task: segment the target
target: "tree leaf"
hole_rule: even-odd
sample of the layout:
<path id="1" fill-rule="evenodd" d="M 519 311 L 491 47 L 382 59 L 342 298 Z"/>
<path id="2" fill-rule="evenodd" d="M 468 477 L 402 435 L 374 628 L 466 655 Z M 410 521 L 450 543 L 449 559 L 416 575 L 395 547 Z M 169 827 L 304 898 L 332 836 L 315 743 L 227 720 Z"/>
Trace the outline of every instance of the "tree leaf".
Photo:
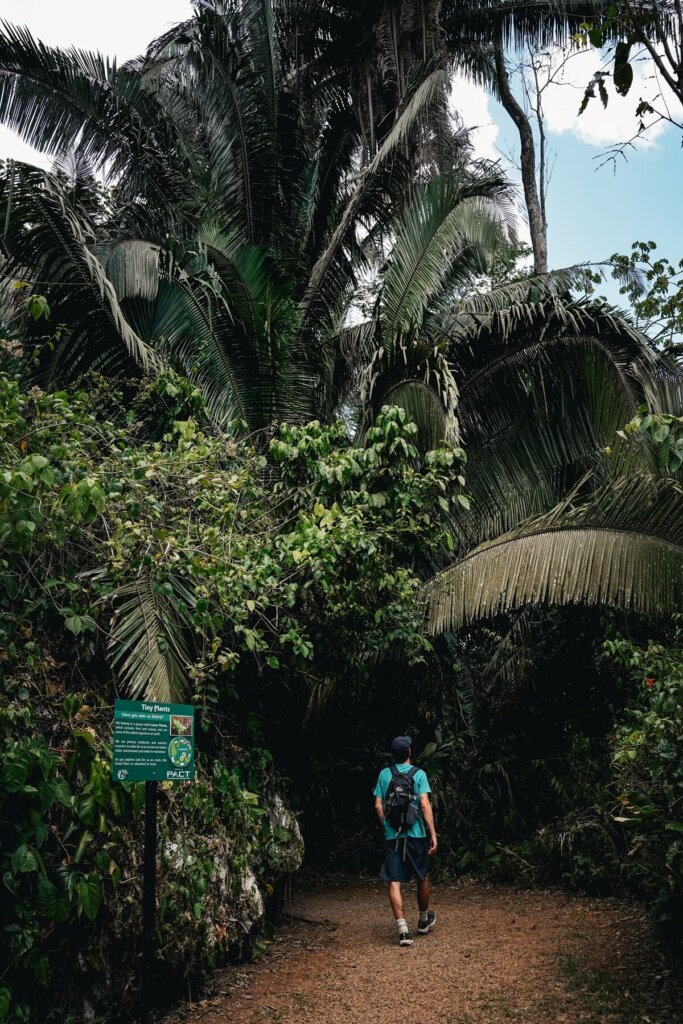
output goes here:
<path id="1" fill-rule="evenodd" d="M 633 69 L 629 61 L 630 44 L 621 40 L 616 44 L 613 78 L 616 91 L 619 95 L 626 96 L 630 90 L 634 77 Z"/>
<path id="2" fill-rule="evenodd" d="M 100 880 L 96 876 L 90 875 L 80 879 L 77 886 L 77 891 L 79 906 L 90 921 L 94 921 L 96 917 L 102 902 L 102 890 Z"/>
<path id="3" fill-rule="evenodd" d="M 577 505 L 571 496 L 552 511 L 470 551 L 464 558 L 435 577 L 424 588 L 430 626 L 435 633 L 453 630 L 472 620 L 487 618 L 532 604 L 603 604 L 653 615 L 676 611 L 683 603 L 683 500 L 679 488 L 673 480 L 658 480 L 641 473 L 608 484 Z"/>
<path id="4" fill-rule="evenodd" d="M 46 878 L 40 877 L 37 884 L 37 892 L 38 902 L 44 914 L 52 920 L 58 923 L 62 923 L 67 920 L 69 913 L 69 900 L 67 894 L 61 894 L 55 884 Z"/>
<path id="5" fill-rule="evenodd" d="M 0 1021 L 4 1021 L 9 1011 L 11 1004 L 11 993 L 9 989 L 3 986 L 0 990 Z"/>
<path id="6" fill-rule="evenodd" d="M 14 871 L 21 873 L 27 873 L 39 870 L 40 863 L 38 855 L 35 850 L 26 844 L 23 844 L 16 849 L 12 855 L 11 860 Z"/>

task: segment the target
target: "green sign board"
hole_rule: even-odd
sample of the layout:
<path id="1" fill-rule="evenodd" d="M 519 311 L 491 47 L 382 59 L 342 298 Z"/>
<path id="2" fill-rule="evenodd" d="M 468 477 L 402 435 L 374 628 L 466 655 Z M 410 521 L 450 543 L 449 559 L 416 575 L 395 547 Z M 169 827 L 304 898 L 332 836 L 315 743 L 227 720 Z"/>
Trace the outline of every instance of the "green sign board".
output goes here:
<path id="1" fill-rule="evenodd" d="M 114 779 L 120 781 L 193 781 L 195 774 L 194 758 L 195 722 L 194 706 L 120 700 L 115 700 L 112 773 Z"/>

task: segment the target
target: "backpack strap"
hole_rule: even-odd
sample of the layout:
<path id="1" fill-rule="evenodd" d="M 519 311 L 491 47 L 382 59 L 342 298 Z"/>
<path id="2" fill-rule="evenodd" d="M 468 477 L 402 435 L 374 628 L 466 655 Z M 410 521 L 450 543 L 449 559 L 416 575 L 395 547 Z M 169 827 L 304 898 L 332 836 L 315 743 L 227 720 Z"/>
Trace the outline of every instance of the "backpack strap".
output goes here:
<path id="1" fill-rule="evenodd" d="M 407 772 L 401 772 L 396 764 L 392 764 L 390 767 L 391 774 L 393 779 L 408 779 L 410 782 L 414 793 L 414 780 L 416 775 L 419 770 L 418 766 L 411 765 Z"/>

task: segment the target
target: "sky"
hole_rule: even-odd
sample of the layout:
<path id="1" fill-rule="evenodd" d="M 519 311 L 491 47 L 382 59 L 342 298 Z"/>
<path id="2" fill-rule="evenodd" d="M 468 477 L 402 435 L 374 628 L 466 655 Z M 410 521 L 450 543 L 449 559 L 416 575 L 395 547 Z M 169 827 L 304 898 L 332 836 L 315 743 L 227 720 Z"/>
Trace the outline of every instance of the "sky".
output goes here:
<path id="1" fill-rule="evenodd" d="M 683 257 L 683 154 L 680 129 L 659 124 L 625 161 L 601 167 L 601 156 L 611 144 L 630 138 L 635 129 L 634 109 L 641 95 L 650 95 L 657 85 L 648 79 L 650 64 L 636 66 L 636 79 L 628 97 L 611 96 L 606 110 L 594 99 L 581 117 L 577 116 L 584 85 L 600 65 L 600 56 L 594 49 L 574 55 L 562 72 L 552 68 L 558 80 L 546 93 L 545 106 L 549 143 L 555 157 L 548 198 L 549 260 L 551 268 L 606 259 L 614 252 L 626 252 L 636 239 L 657 241 L 659 252 L 675 261 Z M 191 13 L 190 0 L 118 0 L 113 5 L 87 0 L 0 0 L 0 18 L 25 25 L 47 44 L 96 49 L 123 62 L 143 52 L 148 42 Z M 516 133 L 503 108 L 480 87 L 457 77 L 451 99 L 467 126 L 475 129 L 473 138 L 477 154 L 500 159 L 512 178 L 518 176 L 514 164 Z M 49 167 L 50 159 L 38 156 L 12 132 L 0 126 L 0 158 L 26 159 Z M 617 298 L 614 283 L 603 289 L 613 300 Z"/>
<path id="2" fill-rule="evenodd" d="M 33 35 L 49 45 L 64 47 L 74 46 L 90 50 L 97 50 L 121 63 L 143 53 L 148 43 L 176 23 L 187 18 L 191 10 L 190 0 L 116 0 L 112 3 L 106 3 L 101 0 L 0 0 L 0 20 L 27 26 Z M 0 125 L 0 158 L 11 158 L 37 163 L 44 167 L 51 167 L 51 160 L 38 155 L 11 132 Z"/>
<path id="3" fill-rule="evenodd" d="M 630 139 L 638 127 L 634 111 L 641 97 L 659 95 L 659 84 L 651 80 L 648 63 L 636 64 L 634 83 L 628 97 L 616 96 L 610 82 L 606 82 L 609 98 L 606 110 L 596 98 L 580 117 L 578 112 L 586 85 L 603 60 L 594 49 L 573 56 L 560 80 L 549 89 L 544 103 L 549 147 L 554 161 L 547 202 L 549 266 L 557 268 L 584 262 L 608 259 L 614 252 L 627 253 L 635 240 L 654 240 L 661 254 L 676 262 L 683 257 L 683 155 L 681 130 L 661 122 L 637 141 L 625 159 L 604 163 L 608 147 Z M 470 129 L 477 154 L 492 159 L 500 158 L 509 175 L 519 183 L 519 175 L 515 165 L 519 136 L 502 106 L 483 89 L 458 77 L 454 84 L 451 100 Z M 599 290 L 613 302 L 622 303 L 616 282 L 611 281 Z M 675 111 L 676 98 L 664 97 Z"/>

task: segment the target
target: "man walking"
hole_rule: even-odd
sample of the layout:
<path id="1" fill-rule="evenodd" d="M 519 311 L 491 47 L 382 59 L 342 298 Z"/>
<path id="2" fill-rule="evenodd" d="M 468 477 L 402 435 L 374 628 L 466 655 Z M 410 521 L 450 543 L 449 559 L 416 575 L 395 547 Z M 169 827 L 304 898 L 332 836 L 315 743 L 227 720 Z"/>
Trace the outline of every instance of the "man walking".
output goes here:
<path id="1" fill-rule="evenodd" d="M 399 736 L 392 741 L 391 748 L 395 763 L 380 772 L 374 792 L 376 813 L 384 829 L 385 841 L 385 857 L 379 876 L 389 883 L 389 900 L 396 920 L 400 946 L 412 946 L 413 939 L 404 915 L 401 884 L 416 876 L 419 917 L 417 929 L 419 935 L 427 935 L 435 925 L 436 915 L 430 908 L 429 856 L 437 850 L 437 839 L 429 794 L 431 789 L 425 772 L 411 764 L 412 740 L 410 736 Z"/>

